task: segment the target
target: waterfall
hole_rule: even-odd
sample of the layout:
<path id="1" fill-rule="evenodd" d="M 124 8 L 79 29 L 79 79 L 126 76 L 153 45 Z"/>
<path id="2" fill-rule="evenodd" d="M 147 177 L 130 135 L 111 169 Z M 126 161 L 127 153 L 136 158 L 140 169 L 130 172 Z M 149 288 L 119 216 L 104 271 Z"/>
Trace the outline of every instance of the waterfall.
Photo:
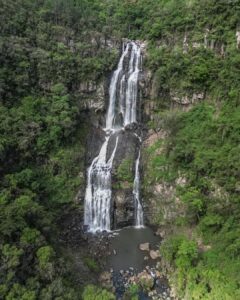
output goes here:
<path id="1" fill-rule="evenodd" d="M 121 57 L 117 68 L 113 74 L 110 85 L 109 92 L 110 99 L 109 104 L 106 120 L 106 129 L 109 130 L 113 130 L 115 126 L 114 127 L 114 123 L 116 115 L 116 108 L 117 92 L 117 88 L 119 81 L 120 77 L 125 77 L 123 74 L 123 64 L 124 60 L 127 55 L 129 51 L 129 42 L 123 52 Z M 124 84 L 123 81 L 122 84 Z"/>
<path id="2" fill-rule="evenodd" d="M 133 44 L 132 52 L 131 55 L 129 72 L 129 76 L 127 84 L 126 97 L 126 106 L 124 118 L 124 124 L 125 126 L 136 121 L 137 106 L 136 108 L 137 101 L 138 83 L 138 77 L 140 70 L 140 66 L 141 56 L 140 47 L 139 47 L 135 44 Z M 134 61 L 135 63 L 135 69 L 134 66 Z"/>
<path id="3" fill-rule="evenodd" d="M 123 46 L 123 50 L 117 67 L 112 76 L 109 89 L 109 104 L 106 117 L 106 125 L 104 129 L 106 133 L 106 137 L 98 156 L 94 158 L 87 172 L 87 185 L 85 193 L 85 201 L 84 224 L 88 226 L 88 230 L 92 232 L 101 231 L 111 231 L 111 200 L 112 196 L 111 179 L 112 165 L 118 145 L 118 132 L 122 130 L 129 124 L 137 122 L 137 107 L 138 85 L 138 79 L 141 66 L 141 50 L 139 45 L 134 42 L 129 42 Z M 140 181 L 139 167 L 140 155 L 140 150 L 135 165 L 135 175 L 133 192 L 135 207 L 135 225 L 138 227 L 143 226 L 143 213 L 139 195 Z M 116 136 L 115 146 L 109 159 L 107 161 L 108 145 L 111 138 L 112 141 L 114 133 Z"/>
<path id="4" fill-rule="evenodd" d="M 93 232 L 106 230 L 106 231 L 110 230 L 110 219 L 111 197 L 112 192 L 111 189 L 111 173 L 113 158 L 114 158 L 118 143 L 118 139 L 117 137 L 115 147 L 109 160 L 106 161 L 107 148 L 110 136 L 108 136 L 103 144 L 99 154 L 93 161 L 88 171 L 88 178 L 86 191 L 85 196 L 85 208 L 84 223 L 90 226 L 89 230 Z"/>
<path id="5" fill-rule="evenodd" d="M 110 98 L 106 121 L 106 130 L 111 130 L 122 128 L 122 127 L 137 121 L 137 106 L 138 84 L 138 80 L 141 64 L 141 51 L 140 46 L 133 42 L 127 43 L 126 47 L 123 51 L 122 55 L 119 61 L 118 66 L 112 76 L 109 90 L 109 94 Z M 131 53 L 127 73 L 124 67 L 124 61 L 129 54 L 129 52 Z M 121 116 L 121 122 L 117 121 L 119 116 Z"/>
<path id="6" fill-rule="evenodd" d="M 143 211 L 142 206 L 140 200 L 140 172 L 139 168 L 140 160 L 140 149 L 139 152 L 135 165 L 135 175 L 133 188 L 133 192 L 135 204 L 135 226 L 139 228 L 143 227 L 144 224 L 143 219 Z"/>

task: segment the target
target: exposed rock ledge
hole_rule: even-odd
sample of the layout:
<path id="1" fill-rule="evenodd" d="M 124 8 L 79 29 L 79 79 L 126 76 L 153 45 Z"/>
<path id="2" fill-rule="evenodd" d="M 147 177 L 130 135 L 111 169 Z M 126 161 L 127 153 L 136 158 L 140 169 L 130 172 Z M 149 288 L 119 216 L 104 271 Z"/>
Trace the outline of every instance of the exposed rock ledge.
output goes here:
<path id="1" fill-rule="evenodd" d="M 204 100 L 205 96 L 204 92 L 194 93 L 193 92 L 192 96 L 188 95 L 179 95 L 175 92 L 171 92 L 170 94 L 171 98 L 172 101 L 178 103 L 176 104 L 187 105 L 194 104 L 199 101 Z"/>

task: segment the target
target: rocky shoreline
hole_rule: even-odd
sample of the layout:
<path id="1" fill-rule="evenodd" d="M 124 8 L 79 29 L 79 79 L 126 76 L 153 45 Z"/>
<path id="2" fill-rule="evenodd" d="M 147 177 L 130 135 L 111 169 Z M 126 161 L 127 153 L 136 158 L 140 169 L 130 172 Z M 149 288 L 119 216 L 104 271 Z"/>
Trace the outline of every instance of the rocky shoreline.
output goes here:
<path id="1" fill-rule="evenodd" d="M 158 271 L 157 272 L 158 264 L 154 267 L 145 266 L 147 267 L 139 273 L 131 267 L 129 269 L 116 272 L 111 269 L 110 272 L 104 272 L 99 276 L 100 285 L 110 290 L 115 294 L 117 299 L 125 299 L 129 291 L 132 286 L 137 286 L 139 299 L 165 300 L 172 300 L 174 299 L 171 294 L 171 291 L 168 285 L 166 278 Z"/>

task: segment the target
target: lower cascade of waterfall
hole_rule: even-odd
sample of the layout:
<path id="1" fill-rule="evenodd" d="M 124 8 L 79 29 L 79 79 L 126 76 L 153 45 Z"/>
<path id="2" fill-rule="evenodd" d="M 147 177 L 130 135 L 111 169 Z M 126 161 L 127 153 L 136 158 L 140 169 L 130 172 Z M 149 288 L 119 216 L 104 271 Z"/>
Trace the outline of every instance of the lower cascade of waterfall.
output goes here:
<path id="1" fill-rule="evenodd" d="M 143 211 L 142 206 L 140 200 L 140 172 L 139 168 L 140 160 L 140 149 L 139 152 L 135 165 L 135 173 L 134 180 L 133 191 L 135 206 L 135 225 L 138 229 L 139 228 L 143 227 L 144 224 L 143 219 Z"/>
<path id="2" fill-rule="evenodd" d="M 87 172 L 87 185 L 85 195 L 85 200 L 84 223 L 90 232 L 105 231 L 111 231 L 111 225 L 112 191 L 112 167 L 117 148 L 122 146 L 118 142 L 118 134 L 128 125 L 137 122 L 138 81 L 141 67 L 141 46 L 134 42 L 128 42 L 123 48 L 122 54 L 119 61 L 117 69 L 113 73 L 109 89 L 109 104 L 106 119 L 106 126 L 104 129 L 106 136 L 105 141 L 101 148 L 98 156 L 94 158 Z M 140 148 L 135 164 L 135 174 L 132 194 L 133 194 L 135 214 L 135 226 L 138 228 L 143 227 L 143 211 L 140 196 Z M 114 134 L 116 137 L 115 145 L 109 158 L 107 160 L 109 141 Z M 141 139 L 137 136 L 139 140 Z"/>
<path id="3" fill-rule="evenodd" d="M 106 160 L 107 148 L 109 140 L 109 135 L 103 144 L 99 154 L 93 161 L 88 171 L 88 179 L 85 197 L 85 217 L 84 221 L 89 227 L 90 231 L 94 232 L 99 231 L 110 230 L 110 219 L 111 197 L 112 193 L 111 186 L 111 172 L 113 159 L 115 155 L 116 150 L 118 143 L 118 137 L 116 141 L 115 147 L 109 160 Z"/>

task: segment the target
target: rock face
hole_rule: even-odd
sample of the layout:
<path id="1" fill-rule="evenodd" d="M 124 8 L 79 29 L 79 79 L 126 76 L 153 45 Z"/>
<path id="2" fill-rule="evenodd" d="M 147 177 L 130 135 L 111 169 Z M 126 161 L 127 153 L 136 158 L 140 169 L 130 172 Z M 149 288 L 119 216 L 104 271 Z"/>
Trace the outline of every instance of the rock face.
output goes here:
<path id="1" fill-rule="evenodd" d="M 204 99 L 205 96 L 203 92 L 195 93 L 194 92 L 191 96 L 189 95 L 182 95 L 182 96 L 177 94 L 176 92 L 173 92 L 169 95 L 171 95 L 171 100 L 176 103 L 182 105 L 189 105 L 194 104 Z"/>
<path id="2" fill-rule="evenodd" d="M 172 185 L 166 183 L 166 182 L 156 184 L 152 189 L 154 190 L 149 190 L 150 194 L 149 195 L 149 203 L 148 205 L 149 209 L 147 215 L 148 219 L 159 224 L 164 225 L 171 223 L 179 217 L 184 217 L 186 213 L 186 208 L 176 195 L 176 189 L 177 185 L 176 183 Z"/>
<path id="3" fill-rule="evenodd" d="M 112 182 L 113 216 L 113 228 L 119 228 L 131 225 L 134 225 L 135 218 L 134 213 L 134 200 L 132 191 L 133 189 L 134 172 L 135 162 L 138 154 L 138 150 L 140 146 L 139 140 L 136 136 L 132 130 L 126 130 L 121 132 L 118 136 L 118 142 L 121 146 L 117 148 L 113 164 L 112 175 Z M 114 143 L 112 141 L 112 146 L 108 148 L 113 147 Z M 110 154 L 112 149 L 109 149 Z"/>
<path id="4" fill-rule="evenodd" d="M 147 210 L 146 208 L 145 213 L 147 220 L 152 224 L 156 223 L 164 226 L 168 224 L 172 224 L 177 217 L 185 216 L 186 210 L 185 206 L 179 199 L 176 194 L 176 189 L 178 185 L 182 187 L 187 184 L 186 179 L 183 175 L 179 174 L 179 177 L 173 182 L 171 184 L 162 180 L 150 185 L 145 184 L 145 191 L 144 189 L 145 200 L 147 203 Z M 167 137 L 167 133 L 162 130 L 158 132 L 150 131 L 147 137 L 144 142 L 144 147 L 148 148 L 154 145 L 158 141 L 163 141 Z M 157 147 L 156 154 L 159 155 L 164 151 L 163 147 L 164 147 L 163 143 Z M 148 168 L 148 158 L 144 156 L 143 167 L 146 171 Z M 166 235 L 161 232 L 160 235 Z"/>
<path id="5" fill-rule="evenodd" d="M 105 96 L 107 91 L 106 90 L 106 82 L 102 81 L 98 82 L 92 81 L 85 81 L 87 82 L 82 82 L 79 87 L 79 91 L 83 99 L 83 108 L 88 110 L 92 110 L 96 113 L 100 111 L 100 112 L 104 112 L 105 108 Z"/>
<path id="6" fill-rule="evenodd" d="M 237 49 L 240 49 L 240 31 L 237 31 L 236 33 L 237 45 Z"/>
<path id="7" fill-rule="evenodd" d="M 86 148 L 87 148 L 86 155 L 86 159 L 85 159 L 87 168 L 90 164 L 91 164 L 92 160 L 98 155 L 103 142 L 104 142 L 105 138 L 105 133 L 101 128 L 97 127 L 92 127 L 88 136 Z"/>

